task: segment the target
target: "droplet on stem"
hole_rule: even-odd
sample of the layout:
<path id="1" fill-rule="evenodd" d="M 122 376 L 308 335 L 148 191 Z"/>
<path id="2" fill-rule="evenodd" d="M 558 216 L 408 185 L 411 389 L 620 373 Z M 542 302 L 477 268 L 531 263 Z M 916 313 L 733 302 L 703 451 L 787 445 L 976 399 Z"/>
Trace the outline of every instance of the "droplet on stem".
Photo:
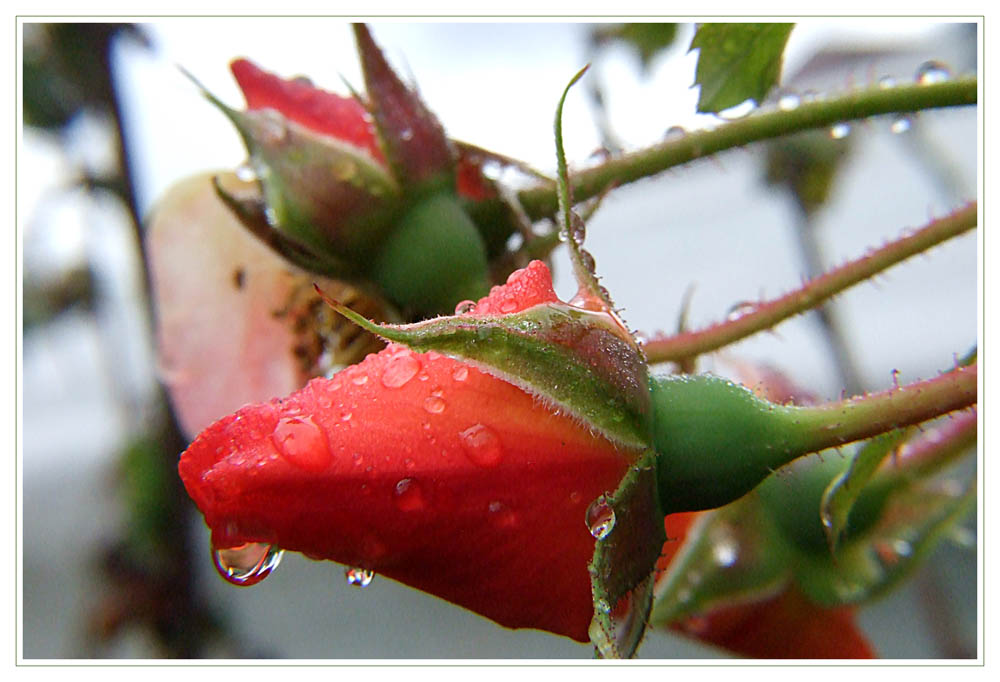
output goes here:
<path id="1" fill-rule="evenodd" d="M 597 540 L 602 540 L 608 536 L 612 531 L 614 527 L 616 519 L 614 510 L 607 500 L 605 496 L 601 495 L 588 507 L 585 520 L 588 528 L 592 536 Z"/>
<path id="2" fill-rule="evenodd" d="M 373 570 L 357 567 L 347 567 L 345 570 L 345 578 L 348 584 L 356 587 L 363 588 L 368 586 L 374 578 L 375 574 Z"/>

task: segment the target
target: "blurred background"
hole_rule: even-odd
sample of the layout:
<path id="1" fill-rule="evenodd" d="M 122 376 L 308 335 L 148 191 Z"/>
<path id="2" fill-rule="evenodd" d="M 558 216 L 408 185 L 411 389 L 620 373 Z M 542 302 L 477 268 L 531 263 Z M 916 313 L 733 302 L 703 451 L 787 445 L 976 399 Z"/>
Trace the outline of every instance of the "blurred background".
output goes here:
<path id="1" fill-rule="evenodd" d="M 280 75 L 307 74 L 318 86 L 341 92 L 362 82 L 349 27 L 335 19 L 162 19 L 148 25 L 19 23 L 23 117 L 17 169 L 18 228 L 23 260 L 23 452 L 21 456 L 21 653 L 26 659 L 197 657 L 364 658 L 590 658 L 590 647 L 538 632 L 509 630 L 431 597 L 378 577 L 364 591 L 346 585 L 340 567 L 288 554 L 272 577 L 251 589 L 233 588 L 214 575 L 206 530 L 180 491 L 174 466 L 184 445 L 159 385 L 141 241 L 143 221 L 169 186 L 192 173 L 236 168 L 246 156 L 236 132 L 177 67 L 183 67 L 226 103 L 243 106 L 227 63 L 241 55 Z M 675 328 L 687 294 L 691 328 L 720 319 L 743 301 L 776 296 L 798 285 L 804 275 L 842 262 L 977 198 L 979 141 L 975 107 L 856 122 L 835 141 L 824 130 L 796 145 L 758 144 L 691 164 L 613 192 L 589 222 L 588 243 L 600 274 L 630 326 L 648 333 Z M 650 45 L 613 26 L 578 23 L 379 23 L 371 25 L 374 35 L 400 72 L 412 78 L 451 136 L 555 172 L 551 124 L 556 102 L 569 78 L 587 61 L 595 65 L 567 102 L 564 129 L 571 168 L 723 120 L 695 113 L 693 26 L 676 24 Z M 805 315 L 707 358 L 700 368 L 727 373 L 744 362 L 768 363 L 823 398 L 863 390 L 934 376 L 975 345 L 977 337 L 977 236 L 969 233 L 838 297 L 825 315 Z M 976 25 L 887 19 L 866 21 L 814 20 L 797 25 L 789 41 L 780 89 L 764 107 L 873 85 L 910 81 L 933 66 L 935 77 L 975 74 L 978 54 Z M 904 588 L 861 612 L 861 622 L 881 655 L 888 658 L 957 658 L 977 656 L 976 527 L 944 544 Z M 722 654 L 673 634 L 651 632 L 639 654 L 644 658 L 713 658 Z M 564 255 L 556 252 L 556 289 L 564 297 L 575 290 Z M 819 168 L 820 186 L 805 190 L 800 177 Z"/>

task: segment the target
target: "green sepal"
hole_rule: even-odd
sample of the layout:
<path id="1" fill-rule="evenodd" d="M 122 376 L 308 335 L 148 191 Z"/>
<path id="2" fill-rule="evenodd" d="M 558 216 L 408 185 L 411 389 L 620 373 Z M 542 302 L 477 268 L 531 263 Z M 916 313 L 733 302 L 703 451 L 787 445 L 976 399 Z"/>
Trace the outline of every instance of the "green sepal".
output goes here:
<path id="1" fill-rule="evenodd" d="M 590 635 L 598 658 L 631 658 L 641 642 L 652 604 L 654 567 L 666 538 L 657 492 L 655 469 L 655 454 L 650 450 L 644 453 L 628 472 L 613 494 L 602 496 L 594 504 L 606 504 L 613 512 L 612 521 L 608 530 L 598 536 L 592 562 L 589 566 L 594 604 L 594 618 L 590 627 Z"/>
<path id="2" fill-rule="evenodd" d="M 489 289 L 489 270 L 484 242 L 476 226 L 464 210 L 453 190 L 443 190 L 425 197 L 401 214 L 373 260 L 370 276 L 388 298 L 417 318 L 437 315 L 452 311 L 457 303 L 463 300 L 476 300 L 486 295 Z"/>
<path id="3" fill-rule="evenodd" d="M 730 505 L 708 512 L 698 518 L 688 531 L 684 545 L 673 558 L 665 572 L 658 577 L 650 625 L 661 627 L 726 606 L 760 600 L 780 591 L 793 576 L 793 552 L 780 533 L 772 518 L 763 507 L 758 496 L 751 494 Z"/>
<path id="4" fill-rule="evenodd" d="M 857 448 L 848 465 L 844 470 L 833 478 L 823 492 L 820 504 L 820 516 L 824 532 L 831 552 L 835 553 L 838 542 L 848 526 L 849 515 L 870 480 L 883 460 L 902 443 L 908 431 L 900 429 L 870 440 Z"/>
<path id="5" fill-rule="evenodd" d="M 920 481 L 891 495 L 885 505 L 876 524 L 856 539 L 842 542 L 835 557 L 819 555 L 803 558 L 804 563 L 798 577 L 800 589 L 814 602 L 824 606 L 863 603 L 880 597 L 911 573 L 956 524 L 975 509 L 976 487 L 974 478 L 963 485 L 956 480 L 946 480 Z"/>
<path id="6" fill-rule="evenodd" d="M 239 111 L 230 108 L 202 87 L 203 95 L 231 120 L 243 140 L 249 155 L 249 164 L 260 184 L 264 215 L 271 228 L 316 255 L 318 259 L 348 271 L 335 273 L 344 278 L 363 277 L 366 265 L 392 227 L 402 201 L 401 189 L 389 171 L 364 151 L 334 138 L 316 133 L 270 109 Z"/>
<path id="7" fill-rule="evenodd" d="M 689 48 L 699 50 L 695 83 L 701 87 L 697 108 L 699 112 L 715 113 L 737 105 L 748 99 L 760 103 L 770 90 L 779 80 L 784 49 L 794 24 L 766 23 L 708 23 L 700 25 Z"/>
<path id="8" fill-rule="evenodd" d="M 540 304 L 510 315 L 442 317 L 407 325 L 380 325 L 368 320 L 335 301 L 330 301 L 338 311 L 363 328 L 390 341 L 405 345 L 417 351 L 437 351 L 472 363 L 538 397 L 558 410 L 568 413 L 613 442 L 635 449 L 645 449 L 650 443 L 650 402 L 646 365 L 634 342 L 609 314 L 589 311 L 562 303 Z"/>

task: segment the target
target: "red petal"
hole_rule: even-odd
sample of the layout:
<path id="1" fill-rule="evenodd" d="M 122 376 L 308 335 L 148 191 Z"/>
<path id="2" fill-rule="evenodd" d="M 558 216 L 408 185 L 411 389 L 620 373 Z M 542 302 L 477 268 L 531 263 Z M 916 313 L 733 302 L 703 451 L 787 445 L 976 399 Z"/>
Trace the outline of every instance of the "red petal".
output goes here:
<path id="1" fill-rule="evenodd" d="M 237 59 L 230 64 L 231 70 L 245 96 L 249 110 L 269 108 L 276 110 L 288 118 L 314 131 L 354 145 L 366 150 L 379 161 L 384 160 L 378 145 L 369 116 L 364 107 L 354 99 L 344 97 L 316 88 L 303 79 L 286 80 L 261 69 L 247 59 Z"/>
<path id="2" fill-rule="evenodd" d="M 481 299 L 469 314 L 476 316 L 486 316 L 516 313 L 539 304 L 557 302 L 558 298 L 554 292 L 550 270 L 543 262 L 535 260 L 524 268 L 513 272 L 508 278 L 506 284 L 493 287 L 488 296 Z"/>
<path id="3" fill-rule="evenodd" d="M 721 608 L 703 617 L 698 617 L 688 622 L 681 630 L 703 641 L 715 644 L 743 656 L 765 659 L 874 659 L 875 654 L 866 638 L 854 622 L 854 609 L 849 607 L 825 609 L 808 602 L 797 590 L 792 589 L 758 603 Z"/>
<path id="4" fill-rule="evenodd" d="M 284 400 L 248 407 L 216 423 L 200 435 L 182 457 L 179 471 L 189 493 L 204 514 L 218 548 L 258 540 L 315 557 L 368 568 L 463 606 L 509 627 L 536 627 L 586 642 L 593 609 L 587 565 L 595 544 L 585 524 L 587 505 L 600 494 L 614 490 L 633 458 L 569 418 L 554 414 L 519 388 L 438 353 L 421 354 L 392 346 L 330 379 L 318 379 Z M 477 314 L 486 314 L 515 290 L 524 304 L 555 300 L 547 267 L 537 262 L 481 302 Z"/>

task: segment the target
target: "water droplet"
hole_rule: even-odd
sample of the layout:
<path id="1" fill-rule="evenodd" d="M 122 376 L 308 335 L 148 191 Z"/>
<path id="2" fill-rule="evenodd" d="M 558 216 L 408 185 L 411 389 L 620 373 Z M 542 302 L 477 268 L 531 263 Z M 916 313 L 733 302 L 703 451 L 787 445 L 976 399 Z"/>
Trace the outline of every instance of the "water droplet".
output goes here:
<path id="1" fill-rule="evenodd" d="M 406 352 L 396 356 L 390 360 L 383 373 L 381 380 L 383 385 L 388 388 L 397 388 L 403 386 L 408 382 L 416 375 L 420 368 L 420 362 L 412 353 Z"/>
<path id="2" fill-rule="evenodd" d="M 446 403 L 441 396 L 431 395 L 424 400 L 424 408 L 428 413 L 435 414 L 441 414 L 446 408 Z"/>
<path id="3" fill-rule="evenodd" d="M 889 128 L 891 133 L 898 134 L 909 131 L 912 125 L 912 117 L 909 115 L 901 115 L 892 121 Z"/>
<path id="4" fill-rule="evenodd" d="M 920 65 L 916 71 L 915 80 L 921 85 L 927 85 L 945 82 L 950 79 L 951 75 L 949 67 L 941 62 L 934 60 L 930 60 Z"/>
<path id="5" fill-rule="evenodd" d="M 345 577 L 348 584 L 356 587 L 363 588 L 368 586 L 374 578 L 375 574 L 373 570 L 357 567 L 346 567 L 344 573 Z"/>
<path id="6" fill-rule="evenodd" d="M 754 100 L 749 98 L 738 104 L 725 110 L 715 113 L 718 117 L 728 121 L 739 120 L 749 115 L 756 107 Z"/>
<path id="7" fill-rule="evenodd" d="M 731 538 L 727 538 L 714 545 L 712 551 L 713 557 L 718 564 L 723 567 L 730 567 L 735 564 L 738 558 L 738 553 L 739 547 L 736 541 Z"/>
<path id="8" fill-rule="evenodd" d="M 506 505 L 499 501 L 495 501 L 488 504 L 489 520 L 493 526 L 500 529 L 508 529 L 517 527 L 519 523 L 518 515 Z"/>
<path id="9" fill-rule="evenodd" d="M 743 301 L 735 304 L 731 307 L 727 313 L 726 318 L 727 321 L 735 321 L 750 313 L 752 313 L 756 310 L 756 306 L 752 303 L 747 301 Z"/>
<path id="10" fill-rule="evenodd" d="M 354 452 L 352 456 L 352 460 L 356 466 L 361 466 L 364 462 L 364 456 L 359 452 Z"/>
<path id="11" fill-rule="evenodd" d="M 686 130 L 682 126 L 674 125 L 667 129 L 664 135 L 664 141 L 676 141 L 682 139 L 686 134 Z"/>
<path id="12" fill-rule="evenodd" d="M 513 298 L 509 298 L 500 303 L 500 312 L 505 314 L 514 312 L 518 306 L 517 302 Z"/>
<path id="13" fill-rule="evenodd" d="M 213 549 L 213 558 L 216 569 L 223 578 L 234 585 L 243 586 L 249 586 L 258 583 L 268 576 L 279 564 L 284 551 L 268 543 L 250 542 L 235 547 L 220 549 Z"/>
<path id="14" fill-rule="evenodd" d="M 400 139 L 404 141 L 411 141 L 414 137 L 414 132 L 411 128 L 406 128 L 400 132 Z"/>
<path id="15" fill-rule="evenodd" d="M 888 89 L 895 87 L 897 83 L 895 78 L 887 75 L 880 78 L 878 82 L 878 87 L 883 90 Z"/>
<path id="16" fill-rule="evenodd" d="M 579 503 L 582 497 L 579 491 L 572 491 L 569 496 L 570 503 L 575 505 Z"/>
<path id="17" fill-rule="evenodd" d="M 497 434 L 490 428 L 482 424 L 475 425 L 458 434 L 466 455 L 472 462 L 480 467 L 489 468 L 497 466 L 503 458 L 503 449 Z"/>
<path id="18" fill-rule="evenodd" d="M 475 307 L 477 305 L 476 301 L 470 300 L 463 300 L 456 305 L 455 310 L 455 315 L 465 315 L 471 312 Z"/>
<path id="19" fill-rule="evenodd" d="M 592 536 L 598 540 L 602 540 L 608 536 L 612 531 L 614 527 L 616 519 L 614 510 L 607 501 L 605 496 L 601 495 L 588 507 L 585 518 L 586 524 Z"/>
<path id="20" fill-rule="evenodd" d="M 397 483 L 394 490 L 394 501 L 396 506 L 400 511 L 411 512 L 423 510 L 426 506 L 422 489 L 419 483 L 411 478 L 404 478 Z"/>
<path id="21" fill-rule="evenodd" d="M 340 418 L 343 422 L 347 422 L 351 420 L 353 415 L 353 413 L 348 411 L 343 413 L 342 413 Z"/>
<path id="22" fill-rule="evenodd" d="M 897 539 L 892 542 L 892 548 L 899 556 L 904 557 L 911 555 L 913 551 L 912 545 L 907 541 L 903 539 Z"/>
<path id="23" fill-rule="evenodd" d="M 466 366 L 458 366 L 453 373 L 453 379 L 458 382 L 462 382 L 466 380 L 468 376 L 469 371 Z"/>
<path id="24" fill-rule="evenodd" d="M 316 472 L 324 470 L 330 464 L 331 454 L 326 435 L 309 417 L 285 417 L 279 421 L 272 434 L 272 440 L 279 453 L 290 463 L 307 471 Z"/>
<path id="25" fill-rule="evenodd" d="M 849 124 L 844 122 L 840 122 L 831 127 L 829 133 L 830 137 L 834 139 L 842 139 L 847 137 L 850 133 L 851 129 Z"/>
<path id="26" fill-rule="evenodd" d="M 792 111 L 799 107 L 801 99 L 796 93 L 786 93 L 779 98 L 778 103 L 778 108 L 783 111 Z"/>
<path id="27" fill-rule="evenodd" d="M 368 379 L 367 374 L 359 373 L 354 375 L 351 380 L 353 384 L 358 385 L 356 386 L 361 386 L 367 383 Z"/>
<path id="28" fill-rule="evenodd" d="M 236 169 L 235 173 L 238 179 L 248 183 L 257 181 L 258 177 L 256 171 L 252 165 L 249 162 L 240 164 Z"/>

